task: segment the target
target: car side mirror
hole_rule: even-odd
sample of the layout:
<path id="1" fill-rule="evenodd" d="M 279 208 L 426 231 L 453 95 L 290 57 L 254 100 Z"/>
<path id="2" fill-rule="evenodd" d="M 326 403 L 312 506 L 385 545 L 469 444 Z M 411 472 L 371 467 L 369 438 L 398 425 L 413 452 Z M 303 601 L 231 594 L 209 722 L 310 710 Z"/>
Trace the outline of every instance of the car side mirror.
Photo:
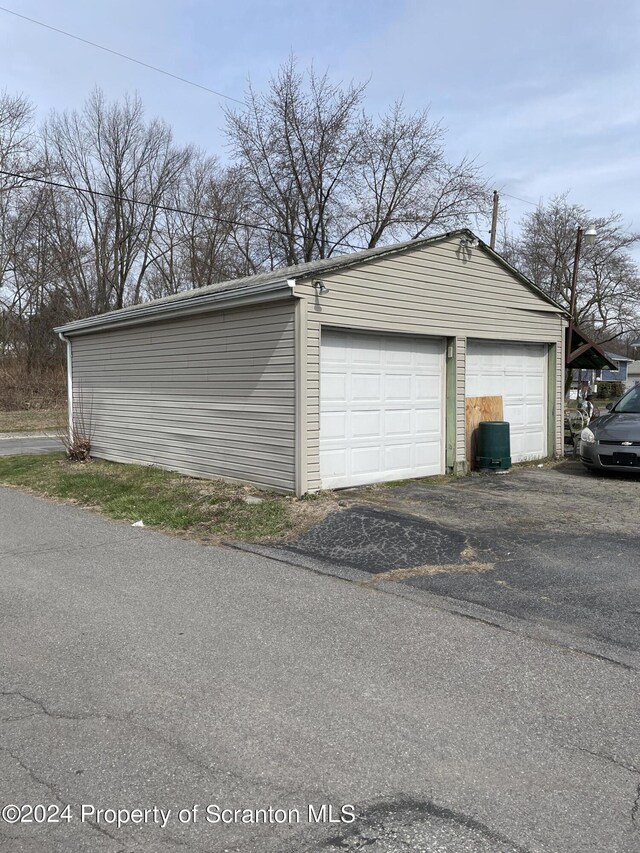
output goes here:
<path id="1" fill-rule="evenodd" d="M 614 405 L 614 403 L 610 403 L 612 402 L 606 404 L 606 409 L 607 411 L 611 411 Z"/>

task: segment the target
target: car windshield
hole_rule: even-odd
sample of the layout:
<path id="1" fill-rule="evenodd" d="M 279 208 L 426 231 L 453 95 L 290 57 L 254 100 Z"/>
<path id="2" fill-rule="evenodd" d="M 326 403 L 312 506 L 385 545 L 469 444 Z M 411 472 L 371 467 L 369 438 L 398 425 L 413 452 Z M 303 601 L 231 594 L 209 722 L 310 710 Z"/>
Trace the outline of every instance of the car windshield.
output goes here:
<path id="1" fill-rule="evenodd" d="M 620 400 L 615 406 L 612 411 L 619 413 L 631 413 L 640 414 L 640 386 L 636 386 L 620 399 Z"/>

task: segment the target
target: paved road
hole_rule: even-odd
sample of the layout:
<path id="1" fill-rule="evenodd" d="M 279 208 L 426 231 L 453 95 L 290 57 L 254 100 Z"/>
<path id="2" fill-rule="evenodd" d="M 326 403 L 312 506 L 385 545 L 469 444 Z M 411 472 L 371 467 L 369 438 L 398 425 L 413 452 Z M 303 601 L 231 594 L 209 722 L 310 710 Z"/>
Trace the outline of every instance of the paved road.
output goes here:
<path id="1" fill-rule="evenodd" d="M 0 456 L 6 456 L 22 454 L 41 454 L 63 449 L 61 441 L 57 438 L 50 435 L 39 433 L 31 433 L 27 434 L 15 433 L 0 433 Z"/>
<path id="2" fill-rule="evenodd" d="M 514 470 L 511 476 L 475 476 L 438 486 L 416 483 L 397 488 L 353 491 L 342 495 L 347 506 L 311 529 L 291 545 L 256 549 L 261 553 L 294 561 L 307 560 L 318 569 L 376 583 L 390 581 L 419 589 L 520 620 L 521 627 L 539 631 L 542 625 L 564 636 L 567 643 L 600 650 L 604 655 L 640 655 L 640 481 L 639 477 L 592 477 L 574 463 L 555 468 Z"/>
<path id="3" fill-rule="evenodd" d="M 106 520 L 87 511 L 0 488 L 0 802 L 71 804 L 71 823 L 0 825 L 0 851 L 15 853 L 238 851 L 293 853 L 366 849 L 375 853 L 406 851 L 466 853 L 637 853 L 640 838 L 639 672 L 549 643 L 543 643 L 447 612 L 418 590 L 408 599 L 239 551 L 204 546 Z M 284 826 L 208 824 L 202 813 L 207 803 L 236 808 L 299 808 L 300 822 Z M 308 825 L 307 804 L 356 805 L 355 824 Z M 148 808 L 146 825 L 115 827 L 97 808 Z M 177 810 L 201 805 L 195 824 L 180 824 Z M 153 823 L 153 807 L 171 809 L 164 829 Z M 81 823 L 80 804 L 90 807 Z"/>

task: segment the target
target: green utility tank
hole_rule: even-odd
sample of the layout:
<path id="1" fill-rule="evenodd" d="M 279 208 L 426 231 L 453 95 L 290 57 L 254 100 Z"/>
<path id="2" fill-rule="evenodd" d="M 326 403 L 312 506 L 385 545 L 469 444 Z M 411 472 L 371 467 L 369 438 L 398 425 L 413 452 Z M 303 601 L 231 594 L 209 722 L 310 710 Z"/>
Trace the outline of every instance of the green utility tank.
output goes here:
<path id="1" fill-rule="evenodd" d="M 485 421 L 478 424 L 477 439 L 477 451 L 476 462 L 480 470 L 505 470 L 511 468 L 510 443 L 510 426 L 508 422 L 502 421 Z"/>

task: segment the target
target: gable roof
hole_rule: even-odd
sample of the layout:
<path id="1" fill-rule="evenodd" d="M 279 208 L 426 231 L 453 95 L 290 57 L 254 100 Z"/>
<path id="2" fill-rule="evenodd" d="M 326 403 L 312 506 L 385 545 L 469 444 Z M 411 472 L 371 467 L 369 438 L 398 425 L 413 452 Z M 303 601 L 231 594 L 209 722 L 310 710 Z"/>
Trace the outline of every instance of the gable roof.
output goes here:
<path id="1" fill-rule="evenodd" d="M 612 360 L 619 362 L 629 362 L 629 363 L 633 361 L 633 359 L 623 355 L 610 351 L 605 351 L 606 356 Z"/>
<path id="2" fill-rule="evenodd" d="M 293 280 L 303 280 L 371 261 L 402 254 L 408 251 L 437 244 L 456 237 L 471 239 L 477 246 L 540 298 L 566 316 L 566 310 L 552 299 L 466 227 L 435 236 L 430 236 L 274 270 L 186 291 L 76 321 L 54 328 L 55 333 L 63 334 L 151 319 L 218 302 L 278 291 L 291 291 Z"/>
<path id="3" fill-rule="evenodd" d="M 566 369 L 586 369 L 591 370 L 605 369 L 616 370 L 615 364 L 599 345 L 594 342 L 581 330 L 577 326 L 570 324 L 565 333 L 565 350 L 566 354 L 565 365 Z"/>

